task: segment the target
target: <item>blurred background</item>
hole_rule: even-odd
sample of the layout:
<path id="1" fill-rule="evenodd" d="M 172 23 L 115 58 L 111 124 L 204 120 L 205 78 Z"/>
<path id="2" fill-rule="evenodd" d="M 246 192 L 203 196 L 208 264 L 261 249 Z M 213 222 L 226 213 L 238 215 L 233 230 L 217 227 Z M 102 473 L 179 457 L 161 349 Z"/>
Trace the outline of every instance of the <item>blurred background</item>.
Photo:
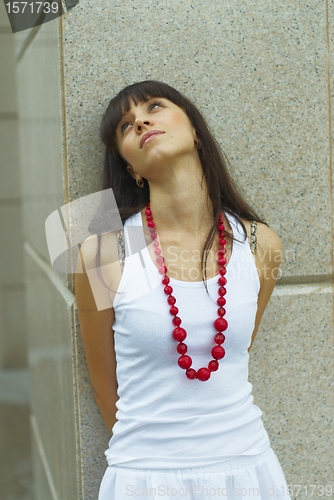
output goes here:
<path id="1" fill-rule="evenodd" d="M 27 342 L 27 332 L 24 302 L 25 283 L 23 257 L 23 235 L 22 212 L 23 208 L 19 159 L 18 120 L 18 104 L 16 82 L 15 40 L 8 19 L 4 4 L 0 2 L 0 167 L 0 324 L 0 486 L 1 490 L 0 497 L 4 500 L 33 500 L 32 486 L 32 467 L 30 433 L 30 423 Z"/>

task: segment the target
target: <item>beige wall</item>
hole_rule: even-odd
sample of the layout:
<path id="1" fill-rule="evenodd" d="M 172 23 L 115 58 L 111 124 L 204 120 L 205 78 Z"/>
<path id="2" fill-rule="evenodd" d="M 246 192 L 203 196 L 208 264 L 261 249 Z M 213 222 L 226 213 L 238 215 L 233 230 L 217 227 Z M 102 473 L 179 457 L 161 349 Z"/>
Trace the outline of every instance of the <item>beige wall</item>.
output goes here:
<path id="1" fill-rule="evenodd" d="M 24 304 L 25 283 L 23 266 L 22 203 L 19 168 L 18 139 L 18 113 L 15 68 L 15 48 L 13 36 L 3 2 L 0 5 L 0 470 L 1 500 L 31 499 L 31 460 L 29 422 L 29 404 L 27 358 L 27 337 Z"/>
<path id="2" fill-rule="evenodd" d="M 0 289 L 0 321 L 2 325 L 0 332 L 0 369 L 21 368 L 26 366 L 26 337 L 22 330 L 24 323 L 23 313 L 24 287 L 22 238 L 22 205 L 20 185 L 18 145 L 18 115 L 15 70 L 14 41 L 6 14 L 4 5 L 0 4 L 0 59 L 1 63 L 0 80 L 0 161 L 1 176 L 0 189 Z"/>
<path id="3" fill-rule="evenodd" d="M 66 186 L 66 164 L 64 160 L 63 115 L 61 92 L 61 51 L 59 47 L 58 19 L 36 28 L 15 34 L 17 66 L 20 145 L 20 161 L 23 199 L 24 243 L 24 252 L 26 287 L 27 327 L 29 339 L 29 359 L 31 387 L 31 427 L 34 467 L 34 500 L 79 499 L 79 476 L 76 456 L 80 454 L 79 434 L 76 429 L 77 421 L 76 375 L 74 367 L 73 330 L 73 307 L 74 297 L 67 287 L 67 276 L 55 273 L 49 263 L 44 226 L 45 220 L 51 212 L 62 205 L 68 196 Z"/>
<path id="4" fill-rule="evenodd" d="M 233 173 L 263 216 L 282 238 L 285 252 L 281 279 L 266 313 L 251 355 L 250 379 L 254 386 L 255 401 L 264 412 L 265 424 L 289 484 L 324 485 L 332 483 L 333 440 L 330 424 L 333 412 L 333 225 L 332 210 L 331 75 L 333 3 L 318 0 L 302 1 L 261 0 L 221 1 L 104 2 L 102 7 L 92 0 L 82 0 L 70 13 L 39 28 L 31 39 L 18 38 L 20 104 L 21 162 L 25 201 L 25 226 L 30 339 L 34 394 L 32 419 L 34 432 L 38 493 L 36 500 L 72 498 L 96 499 L 98 486 L 106 464 L 102 453 L 107 446 L 108 434 L 93 401 L 80 335 L 75 321 L 73 295 L 68 291 L 65 276 L 58 276 L 49 266 L 43 231 L 44 221 L 48 214 L 65 202 L 98 190 L 103 153 L 98 137 L 99 121 L 110 97 L 126 84 L 145 79 L 160 79 L 176 87 L 194 100 L 204 114 L 231 161 Z"/>

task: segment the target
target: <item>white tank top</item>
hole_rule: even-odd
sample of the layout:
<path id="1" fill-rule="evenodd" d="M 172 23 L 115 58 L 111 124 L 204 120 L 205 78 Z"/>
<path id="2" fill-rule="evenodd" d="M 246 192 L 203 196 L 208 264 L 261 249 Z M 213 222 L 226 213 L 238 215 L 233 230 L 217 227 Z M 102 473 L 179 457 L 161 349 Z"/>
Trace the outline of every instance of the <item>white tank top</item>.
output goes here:
<path id="1" fill-rule="evenodd" d="M 172 337 L 173 326 L 166 295 L 161 284 L 161 276 L 151 258 L 144 242 L 142 215 L 138 213 L 125 222 L 125 236 L 128 247 L 134 246 L 128 238 L 131 231 L 135 231 L 137 250 L 141 246 L 143 250 L 126 257 L 123 273 L 114 304 L 115 313 L 114 332 L 119 400 L 117 404 L 116 422 L 106 455 L 108 464 L 134 468 L 178 468 L 210 465 L 242 455 L 253 455 L 264 452 L 270 445 L 269 439 L 262 422 L 260 409 L 253 404 L 252 386 L 248 381 L 248 349 L 254 327 L 259 287 L 259 280 L 253 257 L 241 227 L 233 217 L 227 215 L 234 234 L 232 254 L 227 266 L 226 318 L 228 325 L 224 347 L 227 355 L 219 362 L 219 370 L 212 373 L 209 381 L 189 380 L 177 363 L 176 341 Z M 206 365 L 212 358 L 210 352 L 214 344 L 215 330 L 213 324 L 217 317 L 218 275 L 207 281 L 208 295 L 202 282 L 187 282 L 171 279 L 171 285 L 187 336 L 188 353 L 192 358 L 195 370 Z M 138 230 L 143 241 L 138 245 Z M 136 226 L 142 229 L 128 229 Z"/>

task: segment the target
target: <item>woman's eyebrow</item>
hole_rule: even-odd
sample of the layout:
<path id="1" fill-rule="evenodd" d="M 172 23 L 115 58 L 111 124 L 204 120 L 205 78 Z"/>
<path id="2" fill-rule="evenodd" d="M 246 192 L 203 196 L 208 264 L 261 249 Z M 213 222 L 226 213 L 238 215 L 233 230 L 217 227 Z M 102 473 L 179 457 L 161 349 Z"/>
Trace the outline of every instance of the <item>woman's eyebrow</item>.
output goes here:
<path id="1" fill-rule="evenodd" d="M 121 126 L 121 122 L 122 122 L 125 116 L 132 112 L 131 111 L 130 109 L 127 111 L 126 111 L 123 113 L 118 121 L 116 128 L 117 129 Z"/>
<path id="2" fill-rule="evenodd" d="M 121 116 L 118 122 L 117 128 L 119 126 L 122 120 L 127 114 L 131 113 L 131 109 L 127 110 L 129 111 L 124 111 Z M 145 104 L 155 99 L 163 99 L 162 97 L 152 96 L 153 97 L 148 97 L 147 100 L 143 101 L 140 101 L 144 104 Z M 137 106 L 141 103 L 139 101 L 138 103 L 134 101 L 134 105 Z"/>

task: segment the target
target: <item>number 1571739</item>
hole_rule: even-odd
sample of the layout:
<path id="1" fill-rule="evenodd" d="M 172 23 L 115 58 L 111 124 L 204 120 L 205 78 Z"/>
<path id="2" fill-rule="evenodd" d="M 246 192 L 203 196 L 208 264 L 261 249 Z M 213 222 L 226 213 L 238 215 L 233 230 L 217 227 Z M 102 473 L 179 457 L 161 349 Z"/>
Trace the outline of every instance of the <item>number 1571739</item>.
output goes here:
<path id="1" fill-rule="evenodd" d="M 21 14 L 25 13 L 34 14 L 44 13 L 46 14 L 51 12 L 55 14 L 58 12 L 59 7 L 58 2 L 40 2 L 37 1 L 33 2 L 9 2 L 5 4 L 7 9 L 8 14 Z"/>

